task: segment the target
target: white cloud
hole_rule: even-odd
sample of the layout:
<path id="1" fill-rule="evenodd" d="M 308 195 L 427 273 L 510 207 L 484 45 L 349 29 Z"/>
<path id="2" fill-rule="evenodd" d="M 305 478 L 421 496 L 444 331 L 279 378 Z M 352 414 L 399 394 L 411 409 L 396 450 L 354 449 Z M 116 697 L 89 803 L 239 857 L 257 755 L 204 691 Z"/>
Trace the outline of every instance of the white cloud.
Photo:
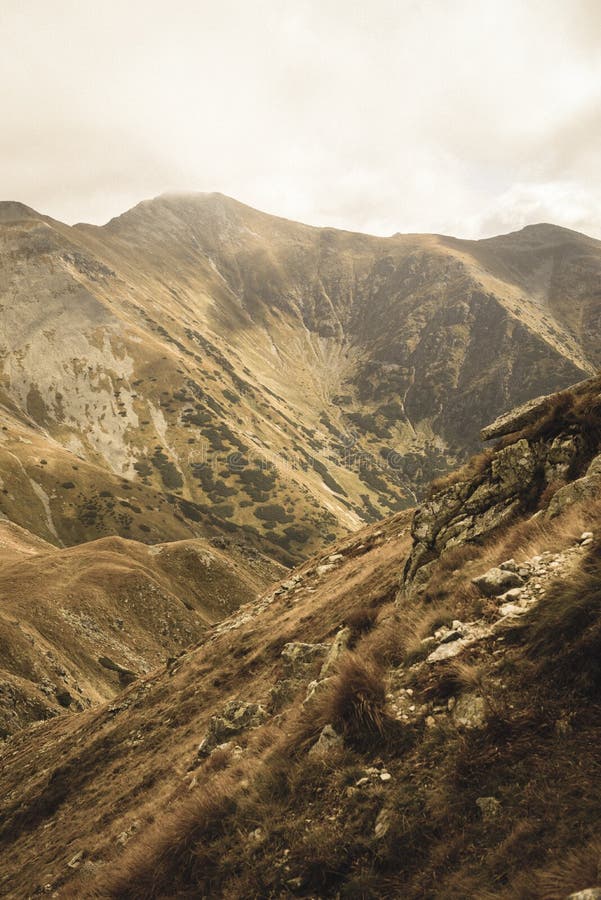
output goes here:
<path id="1" fill-rule="evenodd" d="M 108 0 L 96 5 L 73 0 L 3 0 L 0 11 L 3 51 L 0 61 L 0 197 L 19 199 L 65 220 L 103 221 L 143 198 L 169 190 L 220 190 L 260 208 L 310 222 L 385 233 L 421 230 L 476 236 L 545 218 L 601 236 L 599 155 L 601 134 L 601 8 L 596 0 L 375 0 L 219 0 Z"/>

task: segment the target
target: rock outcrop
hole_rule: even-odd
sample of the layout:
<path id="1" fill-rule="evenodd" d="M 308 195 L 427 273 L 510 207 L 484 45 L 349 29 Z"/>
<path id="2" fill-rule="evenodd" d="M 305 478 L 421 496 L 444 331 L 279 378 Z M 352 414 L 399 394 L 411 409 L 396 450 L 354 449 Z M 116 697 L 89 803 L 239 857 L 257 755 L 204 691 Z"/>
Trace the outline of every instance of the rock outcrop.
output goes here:
<path id="1" fill-rule="evenodd" d="M 472 541 L 479 541 L 520 513 L 536 510 L 547 487 L 563 483 L 549 502 L 547 515 L 555 516 L 567 505 L 575 500 L 598 495 L 601 482 L 601 459 L 595 426 L 601 405 L 601 379 L 597 378 L 578 384 L 573 390 L 538 400 L 508 415 L 482 433 L 486 436 L 505 434 L 505 440 L 496 449 L 488 451 L 456 474 L 453 480 L 440 486 L 416 511 L 412 525 L 413 547 L 404 570 L 403 584 L 413 591 L 422 590 L 429 577 L 433 562 L 447 549 Z M 498 577 L 509 589 L 512 575 L 499 573 Z M 513 442 L 510 436 L 517 428 L 521 428 Z"/>

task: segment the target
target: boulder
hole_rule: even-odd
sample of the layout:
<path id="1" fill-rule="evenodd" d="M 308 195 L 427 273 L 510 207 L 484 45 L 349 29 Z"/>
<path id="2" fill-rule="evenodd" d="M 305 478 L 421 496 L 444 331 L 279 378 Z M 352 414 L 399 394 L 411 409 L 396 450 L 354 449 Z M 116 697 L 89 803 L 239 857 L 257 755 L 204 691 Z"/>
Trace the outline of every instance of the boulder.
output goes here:
<path id="1" fill-rule="evenodd" d="M 482 697 L 474 693 L 468 693 L 458 697 L 452 711 L 452 717 L 455 724 L 459 727 L 470 729 L 480 728 L 484 725 L 486 718 L 486 703 Z"/>
<path id="2" fill-rule="evenodd" d="M 315 644 L 299 642 L 290 642 L 285 645 L 281 653 L 284 669 L 285 676 L 288 677 L 300 675 L 316 661 L 326 656 L 328 652 L 329 648 L 326 644 Z"/>
<path id="3" fill-rule="evenodd" d="M 327 756 L 333 751 L 342 749 L 343 745 L 343 737 L 337 733 L 331 724 L 326 724 L 323 728 L 318 739 L 314 745 L 309 749 L 309 756 Z"/>
<path id="4" fill-rule="evenodd" d="M 544 395 L 535 398 L 519 406 L 500 416 L 480 431 L 480 439 L 484 442 L 502 437 L 520 430 L 535 422 L 549 408 L 553 395 Z"/>
<path id="5" fill-rule="evenodd" d="M 323 679 L 331 675 L 339 659 L 348 648 L 352 633 L 350 628 L 344 626 L 336 635 L 320 671 L 320 679 Z"/>
<path id="6" fill-rule="evenodd" d="M 524 579 L 516 572 L 506 570 L 499 567 L 493 567 L 481 576 L 472 579 L 472 583 L 478 587 L 485 596 L 499 596 L 513 588 L 524 586 Z"/>

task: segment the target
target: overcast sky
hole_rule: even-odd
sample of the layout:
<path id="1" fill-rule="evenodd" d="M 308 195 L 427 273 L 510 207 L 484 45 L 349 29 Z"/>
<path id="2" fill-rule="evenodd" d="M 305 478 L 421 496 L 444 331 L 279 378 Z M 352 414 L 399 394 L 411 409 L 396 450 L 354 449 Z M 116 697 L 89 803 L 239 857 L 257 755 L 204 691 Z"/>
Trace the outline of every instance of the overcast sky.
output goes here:
<path id="1" fill-rule="evenodd" d="M 516 229 L 532 222 L 551 221 L 601 237 L 601 0 L 279 0 L 0 0 L 0 199 L 17 199 L 64 221 L 104 222 L 142 199 L 168 191 L 220 191 L 259 208 L 298 220 L 384 234 L 430 230 L 474 238 Z"/>

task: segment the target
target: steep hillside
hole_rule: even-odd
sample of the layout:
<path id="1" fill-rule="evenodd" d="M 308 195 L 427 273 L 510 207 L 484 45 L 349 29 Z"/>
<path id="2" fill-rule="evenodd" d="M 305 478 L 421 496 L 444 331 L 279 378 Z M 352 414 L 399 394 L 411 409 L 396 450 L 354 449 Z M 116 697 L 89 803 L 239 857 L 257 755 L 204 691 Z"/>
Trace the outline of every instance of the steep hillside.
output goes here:
<path id="1" fill-rule="evenodd" d="M 0 203 L 0 345 L 2 349 L 0 400 L 6 413 L 0 474 L 6 483 L 0 506 L 14 521 L 53 542 L 71 543 L 115 533 L 145 541 L 228 532 L 243 533 L 283 561 L 298 560 L 335 537 L 416 502 L 429 482 L 476 448 L 479 427 L 513 405 L 578 381 L 601 363 L 594 336 L 600 313 L 601 243 L 555 226 L 539 226 L 489 241 L 467 242 L 427 234 L 381 238 L 301 225 L 258 212 L 218 194 L 198 194 L 148 200 L 102 227 L 68 227 L 16 203 Z M 102 501 L 127 484 L 153 510 L 148 522 Z M 24 440 L 37 455 L 33 469 L 19 469 Z M 54 477 L 40 467 L 53 456 Z"/>
<path id="2" fill-rule="evenodd" d="M 256 552 L 232 544 L 221 549 L 199 539 L 148 545 L 116 537 L 101 539 L 62 551 L 7 521 L 0 521 L 0 713 L 0 737 L 4 737 L 26 724 L 52 717 L 71 709 L 83 710 L 114 696 L 122 687 L 200 638 L 209 627 L 252 599 L 279 574 L 279 567 Z"/>
<path id="3" fill-rule="evenodd" d="M 400 513 L 349 538 L 303 564 L 287 580 L 222 621 L 176 660 L 137 680 L 108 706 L 65 716 L 15 735 L 3 747 L 0 788 L 2 862 L 1 891 L 17 898 L 44 892 L 62 898 L 227 898 L 304 897 L 562 900 L 576 891 L 599 887 L 600 746 L 601 524 L 601 380 L 594 379 L 554 398 L 546 398 L 492 426 L 502 437 L 496 447 L 432 488 L 431 497 L 415 514 Z M 462 519 L 455 498 L 470 504 Z"/>

